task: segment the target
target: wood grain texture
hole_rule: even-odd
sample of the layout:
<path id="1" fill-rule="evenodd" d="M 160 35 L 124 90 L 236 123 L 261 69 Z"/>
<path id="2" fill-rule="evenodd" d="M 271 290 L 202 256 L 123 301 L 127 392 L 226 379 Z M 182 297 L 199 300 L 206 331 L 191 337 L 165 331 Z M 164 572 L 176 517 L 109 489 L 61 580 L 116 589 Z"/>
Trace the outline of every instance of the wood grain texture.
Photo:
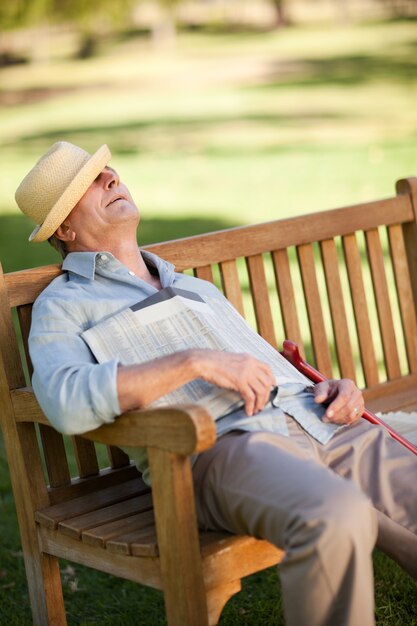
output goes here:
<path id="1" fill-rule="evenodd" d="M 220 270 L 223 292 L 225 296 L 243 317 L 245 317 L 244 312 L 242 293 L 236 260 L 231 260 L 220 263 Z"/>
<path id="2" fill-rule="evenodd" d="M 262 255 L 255 255 L 246 258 L 250 287 L 256 320 L 258 333 L 269 343 L 277 349 L 277 345 L 274 327 L 269 297 L 269 292 L 266 280 L 264 265 Z"/>
<path id="3" fill-rule="evenodd" d="M 356 381 L 356 374 L 348 326 L 345 303 L 342 289 L 337 252 L 335 243 L 333 239 L 321 242 L 320 246 L 326 282 L 327 292 L 330 308 L 338 363 L 341 376 Z"/>
<path id="4" fill-rule="evenodd" d="M 238 258 L 244 256 L 254 256 L 265 252 L 332 238 L 359 230 L 367 230 L 377 225 L 401 223 L 414 220 L 409 196 L 397 196 L 397 197 L 323 212 L 248 226 L 244 226 L 187 238 L 185 246 L 182 239 L 147 246 L 143 248 L 153 252 L 173 263 L 178 271 L 190 268 L 195 268 Z"/>
<path id="5" fill-rule="evenodd" d="M 374 412 L 409 411 L 417 411 L 417 377 L 415 373 L 409 375 L 405 375 L 398 379 L 384 382 L 364 390 L 364 396 L 367 407 Z"/>
<path id="6" fill-rule="evenodd" d="M 361 260 L 359 251 L 355 235 L 351 234 L 342 238 L 351 295 L 358 338 L 363 371 L 367 388 L 377 384 L 379 381 L 379 375 L 369 317 L 367 299 L 366 299 Z"/>
<path id="7" fill-rule="evenodd" d="M 211 265 L 207 265 L 205 266 L 197 267 L 194 272 L 195 276 L 201 279 L 214 283 L 213 271 Z"/>
<path id="8" fill-rule="evenodd" d="M 145 493 L 138 496 L 128 498 L 119 502 L 82 514 L 62 520 L 58 523 L 58 528 L 67 535 L 80 540 L 82 533 L 92 528 L 102 526 L 108 523 L 117 521 L 139 512 L 150 510 L 153 506 L 151 493 Z"/>
<path id="9" fill-rule="evenodd" d="M 153 493 L 156 527 L 160 557 L 161 573 L 164 584 L 164 597 L 168 623 L 172 626 L 181 626 L 208 625 L 207 604 L 199 545 L 191 468 L 189 459 L 150 446 L 148 452 L 152 483 L 154 487 Z"/>
<path id="10" fill-rule="evenodd" d="M 389 295 L 382 246 L 377 228 L 365 232 L 368 255 L 378 316 L 383 348 L 386 371 L 389 379 L 398 378 L 401 373 L 396 339 Z"/>
<path id="11" fill-rule="evenodd" d="M 91 546 L 67 536 L 57 530 L 39 527 L 38 536 L 41 549 L 45 552 L 54 554 L 60 558 L 105 572 L 109 574 L 123 578 L 158 589 L 162 588 L 159 559 L 146 557 L 142 558 L 134 558 L 109 551 L 97 546 Z"/>
<path id="12" fill-rule="evenodd" d="M 78 471 L 81 478 L 85 478 L 99 473 L 99 468 L 94 443 L 78 436 L 73 436 L 72 439 L 74 450 L 75 459 L 77 464 Z"/>
<path id="13" fill-rule="evenodd" d="M 215 425 L 212 417 L 205 409 L 196 405 L 184 405 L 178 408 L 154 409 L 135 411 L 131 411 L 119 416 L 115 422 L 85 433 L 81 437 L 108 445 L 131 447 L 154 445 L 186 455 L 201 451 L 214 444 L 216 436 Z M 32 421 L 44 424 L 49 424 L 30 388 L 23 388 L 11 394 L 15 414 L 17 422 L 25 422 Z"/>
<path id="14" fill-rule="evenodd" d="M 413 220 L 410 222 L 402 222 L 399 219 L 398 223 L 402 223 L 402 226 L 411 281 L 414 301 L 414 309 L 417 310 L 417 247 L 415 242 L 417 241 L 417 177 L 412 177 L 397 181 L 396 186 L 397 194 L 410 200 L 413 213 Z"/>
<path id="15" fill-rule="evenodd" d="M 332 378 L 333 375 L 331 358 L 328 340 L 325 326 L 319 289 L 317 280 L 313 249 L 310 244 L 306 244 L 297 247 L 297 252 L 303 285 L 314 353 L 317 366 L 327 377 Z"/>
<path id="16" fill-rule="evenodd" d="M 285 337 L 292 340 L 299 346 L 304 357 L 305 353 L 301 334 L 294 288 L 291 273 L 287 250 L 277 250 L 272 253 L 272 258 L 277 289 L 281 310 L 285 333 Z"/>
<path id="17" fill-rule="evenodd" d="M 52 556 L 41 554 L 38 545 L 34 512 L 38 507 L 47 506 L 49 499 L 45 484 L 34 424 L 16 424 L 14 417 L 14 411 L 9 390 L 25 384 L 23 371 L 19 359 L 19 353 L 9 308 L 5 282 L 0 268 L 0 420 L 11 480 L 15 504 L 20 527 L 20 537 L 24 558 L 33 622 L 36 626 L 46 623 L 50 620 L 56 619 L 65 624 L 65 611 L 63 603 L 58 561 Z"/>
<path id="18" fill-rule="evenodd" d="M 10 273 L 5 276 L 9 305 L 11 307 L 15 307 L 20 305 L 31 304 L 48 285 L 51 281 L 62 273 L 60 265 L 54 264 Z"/>
<path id="19" fill-rule="evenodd" d="M 417 328 L 416 311 L 414 307 L 413 294 L 411 279 L 403 233 L 401 225 L 395 225 L 388 228 L 388 232 L 390 251 L 390 255 L 393 268 L 404 336 L 409 372 L 417 372 Z"/>
<path id="20" fill-rule="evenodd" d="M 58 504 L 74 498 L 78 497 L 116 485 L 121 484 L 129 480 L 134 479 L 140 483 L 141 489 L 145 488 L 145 492 L 149 487 L 143 483 L 141 476 L 135 465 L 131 464 L 129 466 L 115 469 L 109 467 L 100 470 L 100 474 L 96 476 L 91 476 L 86 479 L 76 477 L 72 479 L 70 485 L 61 486 L 56 488 L 48 487 L 48 492 L 50 505 Z"/>
<path id="21" fill-rule="evenodd" d="M 48 528 L 57 528 L 60 522 L 93 512 L 105 507 L 112 505 L 143 494 L 143 487 L 140 481 L 133 479 L 123 483 L 118 483 L 100 490 L 93 489 L 88 493 L 45 508 L 41 508 L 36 511 L 35 516 L 36 522 Z"/>
<path id="22" fill-rule="evenodd" d="M 130 462 L 129 456 L 125 452 L 119 448 L 115 446 L 107 446 L 107 452 L 111 468 L 118 468 L 128 466 Z"/>

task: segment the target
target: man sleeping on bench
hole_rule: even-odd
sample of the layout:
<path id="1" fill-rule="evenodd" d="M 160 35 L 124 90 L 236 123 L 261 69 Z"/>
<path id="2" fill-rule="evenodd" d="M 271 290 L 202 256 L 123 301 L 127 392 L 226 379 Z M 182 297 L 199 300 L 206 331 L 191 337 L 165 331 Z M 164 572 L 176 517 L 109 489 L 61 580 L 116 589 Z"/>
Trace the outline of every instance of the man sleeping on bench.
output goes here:
<path id="1" fill-rule="evenodd" d="M 174 271 L 173 265 L 137 247 L 138 208 L 116 171 L 107 165 L 112 155 L 105 144 L 92 155 L 66 141 L 54 144 L 22 181 L 16 193 L 17 204 L 37 225 L 29 241 L 52 243 L 64 256 L 63 273 L 43 291 L 34 306 L 29 348 L 34 367 L 33 386 L 37 399 L 52 425 L 65 434 L 80 434 L 112 421 L 123 411 L 147 407 L 164 395 L 198 378 L 209 384 L 239 393 L 243 406 L 216 421 L 218 434 L 216 445 L 192 460 L 198 520 L 203 529 L 221 530 L 263 538 L 286 551 L 280 567 L 286 624 L 297 626 L 334 625 L 366 626 L 374 624 L 372 553 L 375 544 L 397 561 L 411 575 L 417 579 L 417 457 L 389 436 L 383 429 L 359 419 L 365 405 L 360 391 L 351 380 L 331 380 L 307 388 L 298 375 L 277 388 L 271 366 L 250 354 L 191 348 L 143 363 L 122 365 L 117 358 L 98 363 L 81 335 L 85 330 L 168 287 L 183 289 L 220 304 L 225 299 L 212 283 Z"/>

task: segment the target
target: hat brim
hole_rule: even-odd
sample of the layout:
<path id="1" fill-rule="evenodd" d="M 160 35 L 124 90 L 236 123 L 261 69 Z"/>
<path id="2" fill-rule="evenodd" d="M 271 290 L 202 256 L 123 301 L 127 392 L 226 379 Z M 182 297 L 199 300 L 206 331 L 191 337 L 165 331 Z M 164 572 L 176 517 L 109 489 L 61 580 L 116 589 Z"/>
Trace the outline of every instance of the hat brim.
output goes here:
<path id="1" fill-rule="evenodd" d="M 107 145 L 102 145 L 86 162 L 68 186 L 59 199 L 51 209 L 43 223 L 37 226 L 31 234 L 29 238 L 29 242 L 42 242 L 48 239 L 53 234 L 66 218 L 87 190 L 91 184 L 109 162 L 111 158 L 111 153 Z"/>

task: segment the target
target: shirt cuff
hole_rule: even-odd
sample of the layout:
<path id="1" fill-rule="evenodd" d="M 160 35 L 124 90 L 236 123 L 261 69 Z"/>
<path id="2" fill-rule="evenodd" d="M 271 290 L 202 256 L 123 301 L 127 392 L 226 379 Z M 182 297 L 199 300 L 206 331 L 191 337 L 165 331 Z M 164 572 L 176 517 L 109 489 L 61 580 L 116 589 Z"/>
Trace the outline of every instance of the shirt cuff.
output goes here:
<path id="1" fill-rule="evenodd" d="M 90 373 L 88 386 L 90 391 L 91 402 L 93 411 L 99 422 L 98 426 L 102 423 L 109 423 L 113 422 L 116 416 L 121 412 L 118 398 L 117 385 L 117 370 L 120 362 L 117 358 L 101 364 L 98 364 L 91 368 Z"/>

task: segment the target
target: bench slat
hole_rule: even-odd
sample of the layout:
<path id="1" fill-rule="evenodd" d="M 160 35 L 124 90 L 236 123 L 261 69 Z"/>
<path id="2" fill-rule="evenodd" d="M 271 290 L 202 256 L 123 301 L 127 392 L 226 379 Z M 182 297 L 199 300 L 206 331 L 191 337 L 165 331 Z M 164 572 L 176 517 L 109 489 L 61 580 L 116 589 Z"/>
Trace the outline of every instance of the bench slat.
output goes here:
<path id="1" fill-rule="evenodd" d="M 66 519 L 72 518 L 82 514 L 86 514 L 103 507 L 140 495 L 149 491 L 149 488 L 141 481 L 137 479 L 133 479 L 123 483 L 108 487 L 99 491 L 92 490 L 91 492 L 84 495 L 40 510 L 35 513 L 35 518 L 38 523 L 49 528 L 56 528 L 59 523 Z"/>
<path id="2" fill-rule="evenodd" d="M 364 397 L 367 408 L 374 412 L 383 412 L 385 413 L 393 411 L 417 411 L 417 374 L 404 375 L 400 378 L 382 383 L 368 389 L 364 390 Z"/>
<path id="3" fill-rule="evenodd" d="M 129 456 L 124 451 L 119 448 L 115 446 L 107 446 L 107 452 L 110 464 L 112 468 L 119 468 L 129 466 L 130 462 Z"/>
<path id="4" fill-rule="evenodd" d="M 207 266 L 197 267 L 194 272 L 194 273 L 198 278 L 214 283 L 214 280 L 213 273 L 211 265 L 205 265 Z"/>
<path id="5" fill-rule="evenodd" d="M 249 226 L 244 226 L 187 238 L 187 245 L 182 239 L 146 246 L 145 248 L 172 262 L 179 271 L 188 268 L 194 268 L 246 256 L 254 256 L 265 252 L 327 239 L 351 233 L 357 230 L 367 230 L 381 224 L 386 225 L 413 221 L 414 217 L 409 196 L 397 196 L 397 197 L 321 212 L 318 220 L 318 214 L 306 215 Z"/>
<path id="6" fill-rule="evenodd" d="M 411 281 L 402 227 L 399 225 L 389 226 L 388 231 L 390 250 L 390 254 L 394 272 L 403 329 L 405 340 L 405 345 L 409 369 L 412 372 L 417 372 L 417 326 L 416 315 L 414 307 Z"/>
<path id="7" fill-rule="evenodd" d="M 356 374 L 349 332 L 344 298 L 341 283 L 337 253 L 335 242 L 333 239 L 321 242 L 321 251 L 331 314 L 338 362 L 341 376 L 356 381 Z"/>
<path id="8" fill-rule="evenodd" d="M 351 234 L 342 238 L 351 295 L 360 350 L 362 364 L 366 385 L 369 387 L 376 385 L 379 381 L 378 369 L 369 319 L 368 308 L 365 291 L 360 254 L 355 235 Z"/>
<path id="9" fill-rule="evenodd" d="M 56 264 L 8 273 L 4 276 L 7 288 L 9 303 L 10 307 L 14 307 L 34 302 L 38 296 L 49 284 L 52 280 L 61 274 L 61 265 Z"/>
<path id="10" fill-rule="evenodd" d="M 256 319 L 258 332 L 276 349 L 277 345 L 269 298 L 269 294 L 262 255 L 257 255 L 246 258 L 247 266 Z"/>
<path id="11" fill-rule="evenodd" d="M 382 247 L 378 230 L 373 229 L 365 233 L 369 260 L 377 310 L 383 348 L 385 364 L 388 379 L 398 378 L 401 374 L 397 345 L 390 302 Z"/>
<path id="12" fill-rule="evenodd" d="M 220 263 L 220 269 L 223 291 L 225 296 L 243 317 L 245 316 L 241 289 L 237 267 L 236 260 L 231 260 Z"/>
<path id="13" fill-rule="evenodd" d="M 93 491 L 97 491 L 135 479 L 144 486 L 137 468 L 132 463 L 131 465 L 113 469 L 109 467 L 101 470 L 99 475 L 88 477 L 87 479 L 73 478 L 71 484 L 55 488 L 49 488 L 48 490 L 50 501 L 50 506 L 75 498 L 83 496 Z"/>
<path id="14" fill-rule="evenodd" d="M 148 510 L 152 508 L 152 496 L 150 492 L 143 495 L 131 498 L 118 503 L 71 518 L 59 522 L 58 527 L 61 531 L 68 535 L 78 539 L 81 537 L 81 533 L 93 528 L 127 517 L 133 514 Z"/>
<path id="15" fill-rule="evenodd" d="M 157 556 L 159 553 L 155 526 L 149 525 L 118 536 L 110 539 L 106 543 L 106 547 L 109 552 L 127 555 L 138 556 Z"/>
<path id="16" fill-rule="evenodd" d="M 272 253 L 272 259 L 274 268 L 275 278 L 281 309 L 282 316 L 284 327 L 285 337 L 292 340 L 299 346 L 300 352 L 304 357 L 304 347 L 301 334 L 299 321 L 296 304 L 295 296 L 287 250 L 277 250 Z"/>
<path id="17" fill-rule="evenodd" d="M 52 487 L 56 487 L 70 484 L 71 479 L 63 437 L 56 431 L 49 426 L 39 425 L 39 429 L 42 443 L 45 461 L 49 482 Z M 17 312 L 22 335 L 22 339 L 29 375 L 31 377 L 33 373 L 33 368 L 29 353 L 28 342 L 32 316 L 32 304 L 28 304 L 17 307 Z"/>
<path id="18" fill-rule="evenodd" d="M 50 487 L 58 487 L 70 485 L 71 479 L 63 436 L 50 426 L 39 424 L 39 430 L 41 438 L 49 482 Z"/>
<path id="19" fill-rule="evenodd" d="M 153 508 L 148 510 L 118 519 L 87 530 L 82 533 L 82 541 L 90 545 L 105 547 L 108 541 L 115 541 L 128 544 L 128 540 L 125 539 L 130 533 L 143 530 L 153 526 L 155 521 Z M 128 547 L 126 544 L 126 553 L 128 553 Z"/>
<path id="20" fill-rule="evenodd" d="M 90 476 L 98 474 L 99 468 L 94 443 L 81 437 L 75 436 L 72 439 L 75 457 L 80 478 L 84 478 Z"/>
<path id="21" fill-rule="evenodd" d="M 327 378 L 332 378 L 333 371 L 328 341 L 325 326 L 321 302 L 315 267 L 313 248 L 311 244 L 306 244 L 297 247 L 297 251 L 306 303 L 307 311 L 311 333 L 312 344 L 317 367 Z"/>

